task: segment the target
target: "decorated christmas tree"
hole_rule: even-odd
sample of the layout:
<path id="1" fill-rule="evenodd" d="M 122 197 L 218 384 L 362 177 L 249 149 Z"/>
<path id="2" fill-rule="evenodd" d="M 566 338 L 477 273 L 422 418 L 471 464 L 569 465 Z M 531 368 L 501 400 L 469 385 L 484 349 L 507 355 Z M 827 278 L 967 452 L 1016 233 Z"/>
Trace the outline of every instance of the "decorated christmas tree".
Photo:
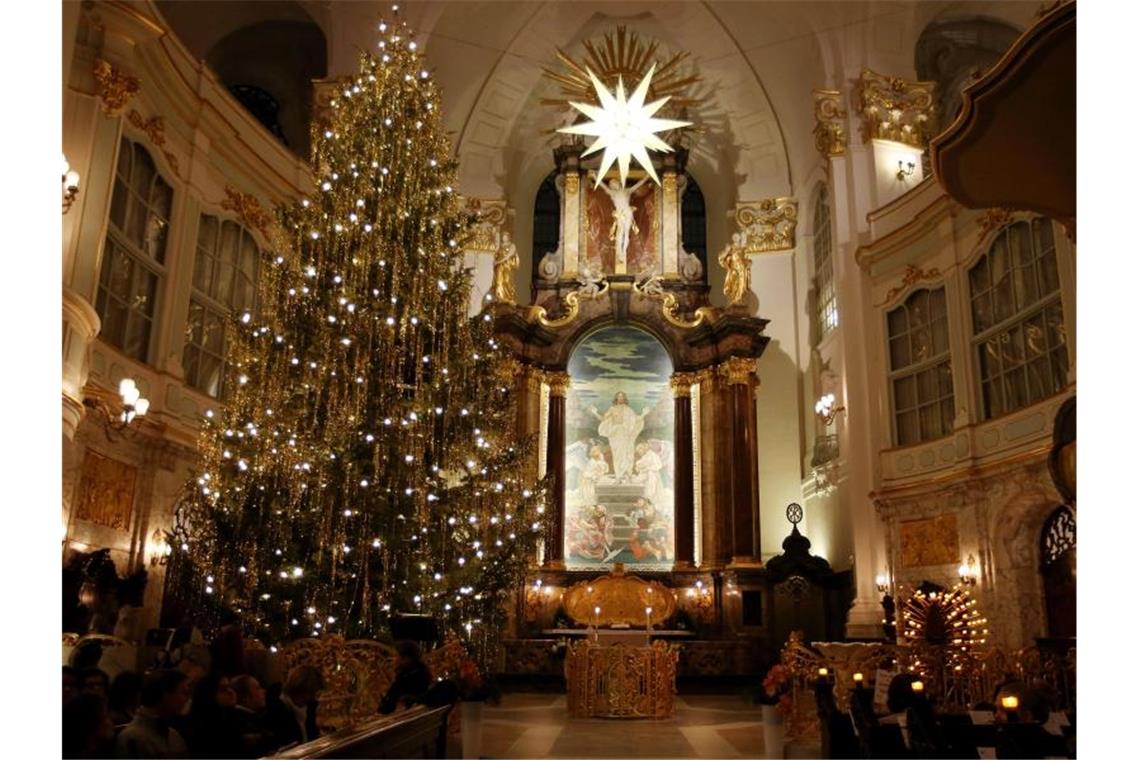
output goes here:
<path id="1" fill-rule="evenodd" d="M 483 651 L 501 627 L 504 596 L 520 582 L 544 528 L 545 489 L 533 482 L 531 442 L 514 439 L 511 364 L 493 337 L 490 315 L 468 316 L 470 273 L 462 268 L 462 246 L 470 223 L 454 188 L 455 169 L 441 123 L 439 92 L 405 23 L 381 23 L 377 53 L 361 55 L 359 74 L 345 81 L 326 121 L 314 128 L 315 193 L 279 215 L 278 240 L 263 257 L 256 309 L 234 315 L 230 329 L 224 409 L 206 416 L 200 469 L 176 513 L 173 577 L 187 607 L 234 610 L 269 644 L 334 632 L 353 637 L 383 637 L 396 613 L 427 613 Z"/>

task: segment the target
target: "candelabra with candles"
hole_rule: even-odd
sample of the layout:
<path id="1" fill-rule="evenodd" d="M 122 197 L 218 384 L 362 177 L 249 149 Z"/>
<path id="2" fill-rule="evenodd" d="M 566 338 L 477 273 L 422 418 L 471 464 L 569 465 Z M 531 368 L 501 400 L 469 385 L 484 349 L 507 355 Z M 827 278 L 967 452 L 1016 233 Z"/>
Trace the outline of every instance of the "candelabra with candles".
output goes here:
<path id="1" fill-rule="evenodd" d="M 882 621 L 885 639 L 893 644 L 897 639 L 896 614 L 896 606 L 894 600 L 889 593 L 889 577 L 884 574 L 880 574 L 876 576 L 877 591 L 882 595 L 880 603 L 885 613 Z"/>
<path id="2" fill-rule="evenodd" d="M 89 397 L 84 399 L 84 405 L 98 413 L 103 420 L 105 430 L 109 439 L 113 439 L 113 434 L 121 434 L 138 418 L 145 416 L 149 409 L 150 403 L 148 399 L 143 397 L 134 379 L 125 377 L 119 384 L 119 394 L 121 402 L 117 409 L 113 409 L 104 401 Z"/>

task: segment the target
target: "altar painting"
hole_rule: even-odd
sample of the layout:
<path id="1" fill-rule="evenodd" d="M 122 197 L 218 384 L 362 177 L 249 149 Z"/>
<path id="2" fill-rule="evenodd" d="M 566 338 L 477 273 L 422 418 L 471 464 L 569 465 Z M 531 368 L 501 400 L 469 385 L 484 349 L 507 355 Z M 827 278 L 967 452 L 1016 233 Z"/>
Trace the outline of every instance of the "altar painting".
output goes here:
<path id="1" fill-rule="evenodd" d="M 592 181 L 587 183 L 586 202 L 585 258 L 604 274 L 622 273 L 638 275 L 646 271 L 661 272 L 660 229 L 660 188 L 647 181 L 639 187 L 635 183 L 630 186 L 629 204 L 632 208 L 633 225 L 629 231 L 629 238 L 623 270 L 616 268 L 616 235 L 613 200 L 606 184 L 594 189 Z"/>
<path id="2" fill-rule="evenodd" d="M 671 361 L 663 346 L 649 334 L 633 327 L 606 327 L 584 339 L 573 352 L 568 368 L 571 380 L 566 401 L 564 555 L 568 568 L 607 568 L 618 562 L 643 568 L 670 568 L 674 559 L 674 430 L 673 401 L 670 391 Z"/>

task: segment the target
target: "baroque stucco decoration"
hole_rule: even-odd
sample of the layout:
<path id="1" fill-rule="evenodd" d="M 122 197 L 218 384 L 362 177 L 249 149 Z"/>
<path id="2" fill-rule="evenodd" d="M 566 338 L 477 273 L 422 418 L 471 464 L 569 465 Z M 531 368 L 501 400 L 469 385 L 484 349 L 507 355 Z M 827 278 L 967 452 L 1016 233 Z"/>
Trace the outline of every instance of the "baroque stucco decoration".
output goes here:
<path id="1" fill-rule="evenodd" d="M 847 147 L 847 111 L 842 108 L 842 98 L 839 90 L 815 89 L 812 91 L 814 102 L 815 127 L 813 131 L 816 148 L 825 159 L 844 155 Z"/>
<path id="2" fill-rule="evenodd" d="M 96 93 L 100 99 L 103 112 L 109 117 L 114 117 L 120 115 L 130 101 L 140 90 L 140 83 L 138 78 L 129 74 L 102 58 L 97 58 L 94 63 L 94 77 L 96 85 Z"/>
<path id="3" fill-rule="evenodd" d="M 897 77 L 888 77 L 864 68 L 855 83 L 852 95 L 852 105 L 862 121 L 862 134 L 864 143 L 874 139 L 889 140 L 924 149 L 930 137 L 928 133 L 934 113 L 934 82 L 913 82 Z"/>
<path id="4" fill-rule="evenodd" d="M 795 233 L 798 214 L 798 202 L 792 197 L 778 197 L 736 204 L 734 215 L 737 231 L 744 235 L 743 253 L 755 254 L 795 249 Z"/>

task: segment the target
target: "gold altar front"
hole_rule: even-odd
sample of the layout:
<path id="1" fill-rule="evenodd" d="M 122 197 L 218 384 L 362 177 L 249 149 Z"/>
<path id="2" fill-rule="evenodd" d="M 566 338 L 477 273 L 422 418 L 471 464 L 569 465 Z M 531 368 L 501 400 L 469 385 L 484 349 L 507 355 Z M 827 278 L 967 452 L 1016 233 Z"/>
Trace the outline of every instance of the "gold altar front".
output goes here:
<path id="1" fill-rule="evenodd" d="M 634 719 L 639 718 L 666 718 L 673 716 L 677 660 L 677 649 L 663 641 L 656 641 L 649 645 L 636 646 L 623 643 L 606 646 L 584 639 L 571 645 L 567 653 L 565 671 L 568 689 L 568 708 L 572 718 L 596 717 Z"/>

